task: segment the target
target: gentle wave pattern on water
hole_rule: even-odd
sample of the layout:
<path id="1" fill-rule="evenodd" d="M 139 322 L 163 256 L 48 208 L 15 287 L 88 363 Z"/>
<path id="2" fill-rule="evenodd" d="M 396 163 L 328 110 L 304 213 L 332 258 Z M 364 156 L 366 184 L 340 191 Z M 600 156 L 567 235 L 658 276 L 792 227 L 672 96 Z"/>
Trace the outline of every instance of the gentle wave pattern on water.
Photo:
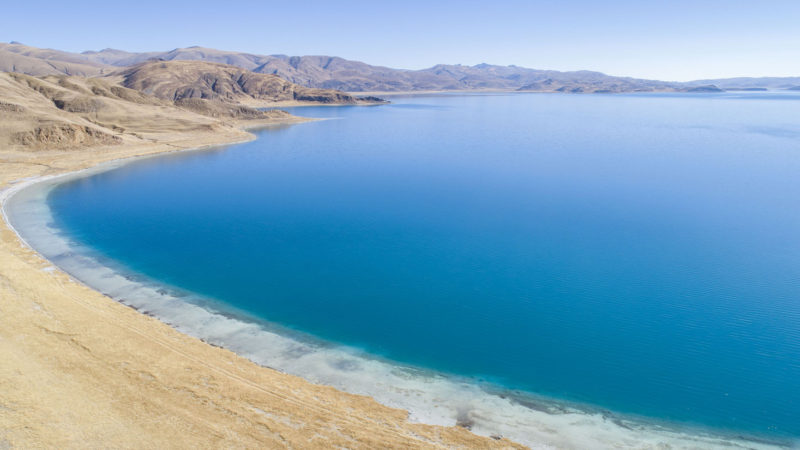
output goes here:
<path id="1" fill-rule="evenodd" d="M 800 95 L 749 93 L 692 95 L 557 95 L 541 94 L 399 97 L 387 107 L 296 108 L 295 114 L 332 119 L 259 132 L 260 139 L 227 149 L 147 160 L 59 186 L 48 197 L 55 225 L 75 240 L 131 270 L 273 324 L 409 365 L 480 380 L 489 384 L 634 415 L 786 441 L 800 435 Z"/>

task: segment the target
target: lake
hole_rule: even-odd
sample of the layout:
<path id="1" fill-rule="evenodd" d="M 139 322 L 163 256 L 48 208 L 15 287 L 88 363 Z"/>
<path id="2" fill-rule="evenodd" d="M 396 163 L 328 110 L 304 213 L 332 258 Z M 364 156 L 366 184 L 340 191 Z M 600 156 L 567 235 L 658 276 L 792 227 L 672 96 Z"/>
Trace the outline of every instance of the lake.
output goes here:
<path id="1" fill-rule="evenodd" d="M 526 431 L 525 410 L 549 416 L 584 414 L 608 432 L 666 427 L 670 433 L 749 437 L 758 442 L 792 445 L 800 430 L 800 94 L 758 93 L 594 95 L 498 94 L 395 97 L 390 105 L 370 107 L 309 107 L 292 109 L 295 114 L 328 120 L 257 130 L 258 140 L 225 148 L 140 160 L 115 169 L 54 184 L 36 197 L 49 208 L 48 225 L 63 246 L 32 245 L 76 277 L 191 334 L 228 347 L 260 363 L 409 409 L 416 420 L 469 427 L 535 443 L 538 431 Z M 93 264 L 73 265 L 77 255 Z"/>

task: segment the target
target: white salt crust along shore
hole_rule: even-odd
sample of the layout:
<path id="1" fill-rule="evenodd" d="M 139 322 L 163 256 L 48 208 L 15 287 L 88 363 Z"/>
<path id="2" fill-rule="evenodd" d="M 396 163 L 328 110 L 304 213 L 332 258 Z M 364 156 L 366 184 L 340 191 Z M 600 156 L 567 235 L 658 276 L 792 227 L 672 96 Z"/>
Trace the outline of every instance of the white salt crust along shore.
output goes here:
<path id="1" fill-rule="evenodd" d="M 476 383 L 395 364 L 371 357 L 356 349 L 319 342 L 255 320 L 249 320 L 235 311 L 221 309 L 216 302 L 181 293 L 132 273 L 110 261 L 104 261 L 90 250 L 71 240 L 52 225 L 54 219 L 46 202 L 47 194 L 58 184 L 114 169 L 130 161 L 126 159 L 108 162 L 92 168 L 66 174 L 22 180 L 0 194 L 4 219 L 21 240 L 45 258 L 80 282 L 124 304 L 157 318 L 186 334 L 228 349 L 261 365 L 302 377 L 314 383 L 332 386 L 343 391 L 372 397 L 384 405 L 407 410 L 412 421 L 434 425 L 452 426 L 457 424 L 468 425 L 477 435 L 502 436 L 534 448 L 716 448 L 724 449 L 747 448 L 759 449 L 778 448 L 780 444 L 716 436 L 698 429 L 684 429 L 610 415 L 602 412 L 557 405 L 532 399 L 514 398 L 511 393 L 484 389 Z"/>

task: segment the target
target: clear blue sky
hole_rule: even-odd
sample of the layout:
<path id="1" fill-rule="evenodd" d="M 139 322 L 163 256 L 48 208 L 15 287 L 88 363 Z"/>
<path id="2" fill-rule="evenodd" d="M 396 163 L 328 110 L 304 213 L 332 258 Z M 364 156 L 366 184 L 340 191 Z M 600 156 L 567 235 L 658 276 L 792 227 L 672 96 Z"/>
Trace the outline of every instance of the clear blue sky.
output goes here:
<path id="1" fill-rule="evenodd" d="M 29 45 L 73 51 L 111 47 L 132 51 L 163 50 L 194 45 L 264 54 L 335 55 L 390 67 L 418 69 L 441 63 L 487 63 L 559 70 L 591 69 L 617 75 L 673 80 L 741 76 L 800 76 L 800 0 L 659 1 L 637 0 L 598 1 L 580 0 L 550 1 L 418 1 L 330 1 L 286 0 L 278 1 L 125 1 L 123 9 L 112 0 L 104 1 L 7 1 L 0 10 L 0 41 L 17 40 Z"/>

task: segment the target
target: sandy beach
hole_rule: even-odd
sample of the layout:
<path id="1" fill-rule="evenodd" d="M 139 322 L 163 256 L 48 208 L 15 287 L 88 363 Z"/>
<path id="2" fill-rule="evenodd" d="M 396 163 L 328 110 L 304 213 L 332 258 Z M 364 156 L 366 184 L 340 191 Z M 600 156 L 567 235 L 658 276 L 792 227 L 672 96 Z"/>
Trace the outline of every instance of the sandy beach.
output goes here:
<path id="1" fill-rule="evenodd" d="M 5 220 L 0 225 L 0 361 L 0 448 L 88 448 L 289 447 L 314 448 L 326 447 L 370 448 L 389 447 L 507 448 L 520 447 L 508 441 L 481 437 L 459 427 L 440 427 L 409 423 L 406 412 L 386 407 L 367 397 L 351 395 L 257 365 L 235 354 L 183 334 L 161 322 L 118 303 L 70 278 L 21 242 Z M 136 143 L 67 151 L 0 151 L 0 189 L 6 191 L 19 183 L 89 168 L 109 161 L 239 142 L 254 138 L 240 122 L 237 128 L 219 131 L 165 134 L 149 143 Z"/>

